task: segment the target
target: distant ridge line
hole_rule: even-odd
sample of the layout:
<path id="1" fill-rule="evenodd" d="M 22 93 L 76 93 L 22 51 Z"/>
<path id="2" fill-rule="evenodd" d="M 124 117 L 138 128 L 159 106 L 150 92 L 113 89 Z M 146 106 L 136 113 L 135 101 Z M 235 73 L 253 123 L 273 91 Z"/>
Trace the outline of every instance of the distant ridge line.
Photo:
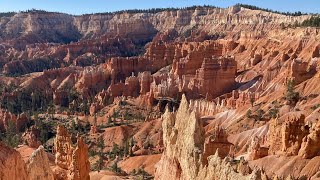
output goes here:
<path id="1" fill-rule="evenodd" d="M 149 13 L 153 14 L 166 11 L 188 10 L 194 10 L 198 8 L 223 8 L 211 5 L 194 5 L 196 6 L 180 7 L 176 7 L 160 8 L 140 9 L 129 9 L 117 11 L 109 12 L 86 13 L 85 14 L 75 15 L 67 13 L 49 11 L 36 9 L 32 9 L 24 11 L 14 12 L 15 11 L 7 12 L 0 12 L 0 18 L 3 17 L 11 17 L 19 13 L 51 13 L 62 14 L 66 14 L 74 16 L 78 16 L 99 15 L 113 15 L 127 13 L 131 14 L 136 13 Z M 299 16 L 311 14 L 315 15 L 317 13 L 304 13 L 300 11 L 294 12 L 287 12 L 275 11 L 271 9 L 265 8 L 261 8 L 257 6 L 245 4 L 241 4 L 239 3 L 234 5 L 234 7 L 240 7 L 253 10 L 259 10 L 272 13 L 285 15 L 290 16 Z M 231 7 L 233 6 L 228 6 Z"/>

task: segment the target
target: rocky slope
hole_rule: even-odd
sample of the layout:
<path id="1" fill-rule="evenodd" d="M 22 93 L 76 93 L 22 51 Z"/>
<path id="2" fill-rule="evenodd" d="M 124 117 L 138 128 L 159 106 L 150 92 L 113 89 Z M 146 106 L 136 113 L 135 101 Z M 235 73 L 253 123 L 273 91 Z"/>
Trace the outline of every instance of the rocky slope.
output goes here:
<path id="1" fill-rule="evenodd" d="M 59 13 L 41 12 L 18 13 L 11 17 L 3 17 L 1 23 L 1 34 L 2 39 L 23 38 L 36 35 L 39 37 L 40 42 L 44 40 L 49 40 L 49 42 L 66 42 L 72 40 L 78 40 L 85 37 L 95 37 L 106 33 L 111 36 L 118 35 L 122 37 L 127 36 L 134 36 L 140 40 L 158 32 L 165 32 L 169 30 L 174 29 L 180 33 L 193 27 L 197 30 L 205 31 L 210 29 L 211 32 L 227 32 L 232 30 L 236 32 L 241 26 L 245 27 L 244 31 L 252 28 L 266 32 L 268 28 L 275 28 L 282 23 L 287 24 L 292 24 L 296 21 L 301 21 L 307 18 L 305 16 L 293 17 L 255 10 L 254 11 L 240 7 L 235 6 L 226 9 L 206 7 L 201 7 L 188 10 L 178 10 L 166 11 L 155 13 L 134 13 L 98 14 L 77 16 L 73 16 Z M 228 23 L 228 26 L 222 28 L 221 24 Z"/>

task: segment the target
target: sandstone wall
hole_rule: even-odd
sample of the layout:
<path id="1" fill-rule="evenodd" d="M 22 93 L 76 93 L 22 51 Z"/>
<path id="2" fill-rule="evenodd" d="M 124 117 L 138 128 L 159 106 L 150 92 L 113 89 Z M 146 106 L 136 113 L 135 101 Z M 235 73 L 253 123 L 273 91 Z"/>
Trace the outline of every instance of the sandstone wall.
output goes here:
<path id="1" fill-rule="evenodd" d="M 58 126 L 57 133 L 56 137 L 54 141 L 55 163 L 58 166 L 54 170 L 55 179 L 73 179 L 78 180 L 83 179 L 85 180 L 90 179 L 89 173 L 90 171 L 90 164 L 88 160 L 88 148 L 81 137 L 77 137 L 77 143 L 74 148 L 71 141 L 71 137 L 67 131 L 63 126 Z"/>
<path id="2" fill-rule="evenodd" d="M 13 149 L 8 147 L 1 142 L 0 143 L 0 179 L 7 179 L 24 180 L 28 180 L 29 178 L 27 171 L 26 165 L 23 160 L 21 156 L 17 151 Z"/>

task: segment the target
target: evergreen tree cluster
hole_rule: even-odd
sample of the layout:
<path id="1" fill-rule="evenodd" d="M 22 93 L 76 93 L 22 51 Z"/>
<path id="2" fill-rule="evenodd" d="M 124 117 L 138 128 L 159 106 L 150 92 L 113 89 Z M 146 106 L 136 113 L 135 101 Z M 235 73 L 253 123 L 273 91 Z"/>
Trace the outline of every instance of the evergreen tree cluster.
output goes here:
<path id="1" fill-rule="evenodd" d="M 198 8 L 218 8 L 218 7 L 210 5 L 206 5 L 200 6 L 196 5 L 194 6 L 178 8 L 168 7 L 170 8 L 160 8 L 140 9 L 133 9 L 116 11 L 112 12 L 96 13 L 84 14 L 80 16 L 83 16 L 96 14 L 99 15 L 112 15 L 126 13 L 132 14 L 137 13 L 149 13 L 153 14 L 166 11 L 188 10 L 194 10 Z M 284 12 L 276 11 L 266 8 L 261 8 L 256 6 L 245 4 L 244 4 L 239 3 L 235 5 L 238 6 L 249 9 L 254 10 L 260 10 L 284 15 L 297 16 L 305 15 L 308 13 L 303 13 L 299 11 L 295 12 Z M 51 12 L 43 10 L 33 9 L 23 11 L 19 11 L 19 13 L 34 13 L 41 14 L 52 13 L 56 13 L 60 14 L 62 13 L 56 12 Z M 0 18 L 3 17 L 9 17 L 13 16 L 18 13 L 16 12 L 2 12 L 4 13 L 0 13 Z"/>
<path id="2" fill-rule="evenodd" d="M 39 14 L 47 14 L 52 13 L 61 14 L 63 13 L 55 12 L 51 12 L 43 10 L 36 9 L 32 8 L 34 9 L 31 9 L 23 11 L 13 12 L 15 11 L 7 12 L 1 12 L 0 14 L 0 18 L 5 17 L 11 17 L 17 14 L 18 13 L 24 13 Z"/>
<path id="3" fill-rule="evenodd" d="M 4 12 L 0 13 L 0 18 L 5 17 L 11 17 L 15 15 L 17 13 L 15 12 Z"/>
<path id="4" fill-rule="evenodd" d="M 8 120 L 8 125 L 7 130 L 2 134 L 0 131 L 0 140 L 4 142 L 7 145 L 13 148 L 17 147 L 20 144 L 21 140 L 21 134 L 17 132 L 16 126 L 14 122 L 10 120 L 9 122 Z"/>
<path id="5" fill-rule="evenodd" d="M 24 13 L 39 14 L 62 14 L 64 13 L 49 11 L 43 10 L 32 8 L 33 9 L 29 9 L 24 11 L 19 11 L 19 13 Z"/>
<path id="6" fill-rule="evenodd" d="M 160 12 L 169 11 L 187 10 L 194 10 L 198 8 L 218 8 L 215 6 L 208 5 L 205 5 L 201 6 L 194 6 L 178 8 L 160 8 L 142 9 L 138 9 L 124 10 L 112 12 L 99 13 L 95 13 L 93 14 L 104 15 L 112 15 L 126 13 L 132 14 L 139 13 L 146 13 L 155 14 Z M 89 15 L 94 15 L 92 14 L 85 14 L 82 16 Z"/>
<path id="7" fill-rule="evenodd" d="M 37 58 L 39 59 L 25 60 L 20 60 L 13 64 L 16 67 L 14 68 L 8 68 L 8 71 L 6 71 L 6 75 L 11 76 L 16 76 L 23 75 L 28 73 L 37 72 L 41 72 L 45 70 L 55 68 L 59 68 L 61 65 L 59 61 L 55 59 L 51 58 Z"/>
<path id="8" fill-rule="evenodd" d="M 39 118 L 37 112 L 36 114 L 35 112 L 34 117 L 35 128 L 39 130 L 40 134 L 40 140 L 42 144 L 45 144 L 49 139 L 52 135 L 52 133 L 50 131 L 51 128 L 49 124 L 47 124 L 44 120 Z"/>
<path id="9" fill-rule="evenodd" d="M 301 11 L 290 13 L 292 12 L 285 12 L 275 11 L 270 9 L 262 8 L 256 6 L 244 4 L 239 3 L 235 5 L 237 6 L 253 10 L 259 10 L 273 13 L 285 15 L 290 16 L 296 16 L 307 15 L 307 13 L 305 13 L 299 12 Z"/>
<path id="10" fill-rule="evenodd" d="M 300 26 L 305 27 L 320 27 L 320 17 L 318 16 L 312 16 L 312 17 L 308 19 L 303 21 L 300 25 Z"/>
<path id="11" fill-rule="evenodd" d="M 0 108 L 6 109 L 12 113 L 17 114 L 19 114 L 23 112 L 45 111 L 47 107 L 49 107 L 52 103 L 52 97 L 49 97 L 45 94 L 40 91 L 28 92 L 19 90 L 16 90 L 18 95 L 15 97 L 3 96 L 0 100 Z M 3 91 L 6 92 L 11 92 L 9 91 Z"/>
<path id="12" fill-rule="evenodd" d="M 129 173 L 135 176 L 139 176 L 141 177 L 137 179 L 155 179 L 147 172 L 146 172 L 144 168 L 146 167 L 143 166 L 138 169 L 139 170 L 134 169 L 131 171 L 133 172 Z"/>
<path id="13" fill-rule="evenodd" d="M 96 167 L 98 170 L 99 171 L 103 169 L 104 159 L 105 158 L 104 155 L 104 150 L 105 146 L 104 141 L 102 136 L 100 136 L 97 141 L 98 155 L 99 158 L 97 162 L 96 163 Z"/>
<path id="14" fill-rule="evenodd" d="M 0 97 L 0 108 L 5 109 L 14 114 L 18 115 L 24 112 L 30 115 L 36 113 L 47 112 L 52 117 L 56 110 L 55 104 L 54 106 L 53 102 L 53 96 L 51 92 L 46 92 L 35 90 L 26 91 L 17 86 L 12 84 L 5 86 L 0 82 L 0 94 L 6 94 Z M 64 101 L 59 108 L 72 114 L 76 112 L 83 112 L 87 115 L 89 114 L 89 110 L 91 102 L 86 99 L 82 99 L 77 91 L 73 89 L 66 89 L 67 95 Z M 16 96 L 11 96 L 12 93 L 17 94 Z"/>
<path id="15" fill-rule="evenodd" d="M 33 9 L 29 9 L 24 11 L 20 11 L 20 13 L 49 13 L 49 12 L 44 10 L 40 10 L 32 8 Z"/>
<path id="16" fill-rule="evenodd" d="M 320 104 L 317 104 L 313 106 L 310 108 L 313 110 L 315 110 L 320 107 Z"/>
<path id="17" fill-rule="evenodd" d="M 133 137 L 130 138 L 125 141 L 125 143 L 123 147 L 122 147 L 115 143 L 114 142 L 112 150 L 108 153 L 109 159 L 115 160 L 116 156 L 120 156 L 118 157 L 122 158 L 126 156 L 133 156 L 132 147 L 133 149 L 133 147 L 136 143 L 136 142 Z"/>
<path id="18" fill-rule="evenodd" d="M 286 100 L 287 100 L 291 103 L 289 104 L 294 104 L 298 102 L 300 97 L 299 92 L 296 92 L 294 89 L 294 81 L 292 80 L 288 80 L 287 83 L 286 90 L 287 88 L 285 96 Z"/>

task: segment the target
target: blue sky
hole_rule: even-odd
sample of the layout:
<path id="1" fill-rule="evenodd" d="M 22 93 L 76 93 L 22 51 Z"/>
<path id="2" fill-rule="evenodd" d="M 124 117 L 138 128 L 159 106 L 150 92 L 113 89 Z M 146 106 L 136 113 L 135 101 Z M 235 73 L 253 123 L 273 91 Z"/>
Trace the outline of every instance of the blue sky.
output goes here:
<path id="1" fill-rule="evenodd" d="M 241 3 L 248 4 L 280 11 L 290 12 L 299 11 L 313 13 L 320 13 L 320 0 L 0 0 L 0 12 L 16 11 L 23 10 L 32 9 L 32 8 L 45 10 L 49 11 L 62 12 L 72 14 L 79 14 L 101 12 L 108 12 L 126 9 L 140 9 L 173 7 L 183 7 L 195 5 L 213 5 L 221 7 L 227 7 L 233 5 L 237 3 Z"/>

